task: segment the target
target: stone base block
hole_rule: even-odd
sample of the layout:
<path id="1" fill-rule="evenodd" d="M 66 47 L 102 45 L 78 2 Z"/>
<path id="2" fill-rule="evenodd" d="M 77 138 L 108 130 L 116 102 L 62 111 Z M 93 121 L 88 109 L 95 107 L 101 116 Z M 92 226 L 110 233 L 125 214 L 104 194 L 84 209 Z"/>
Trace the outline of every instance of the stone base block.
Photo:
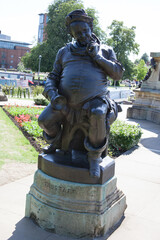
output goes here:
<path id="1" fill-rule="evenodd" d="M 40 170 L 37 170 L 34 177 L 34 182 L 26 199 L 26 211 L 25 216 L 34 219 L 39 226 L 46 230 L 48 230 L 60 235 L 64 235 L 68 237 L 79 238 L 94 238 L 101 236 L 106 236 L 121 220 L 123 218 L 126 207 L 126 199 L 124 194 L 116 188 L 116 177 L 113 177 L 105 183 L 101 185 L 99 184 L 87 184 L 77 183 L 61 180 L 47 175 Z"/>
<path id="2" fill-rule="evenodd" d="M 143 120 L 147 120 L 153 122 L 157 124 L 160 124 L 160 111 L 156 110 L 156 109 L 138 106 L 134 106 L 132 107 L 127 109 L 127 118 L 139 119 Z"/>
<path id="3" fill-rule="evenodd" d="M 136 94 L 136 98 L 132 108 L 128 108 L 127 111 L 127 117 L 129 118 L 146 120 L 159 124 L 160 124 L 160 92 L 159 90 L 147 89 L 142 89 L 138 90 L 134 90 L 135 94 Z"/>

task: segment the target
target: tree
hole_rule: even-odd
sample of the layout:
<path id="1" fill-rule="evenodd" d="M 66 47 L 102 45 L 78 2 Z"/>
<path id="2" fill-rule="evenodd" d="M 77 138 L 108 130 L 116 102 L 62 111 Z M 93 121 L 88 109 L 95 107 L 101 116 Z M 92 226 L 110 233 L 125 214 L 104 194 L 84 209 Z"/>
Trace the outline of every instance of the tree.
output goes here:
<path id="1" fill-rule="evenodd" d="M 39 59 L 39 55 L 43 56 L 42 57 L 41 62 L 41 71 L 43 72 L 47 72 L 51 70 L 53 66 L 53 55 L 52 51 L 53 51 L 52 47 L 46 42 L 42 43 L 44 44 L 39 44 L 38 42 L 37 46 L 33 47 L 29 53 L 26 53 L 26 55 L 22 57 L 22 61 L 23 61 L 25 67 L 30 69 L 35 72 L 38 71 Z"/>
<path id="2" fill-rule="evenodd" d="M 144 60 L 145 64 L 148 64 L 149 62 L 149 55 L 148 57 L 147 53 L 144 53 L 141 58 L 142 59 Z"/>
<path id="3" fill-rule="evenodd" d="M 94 19 L 93 22 L 93 34 L 94 32 L 99 39 L 100 39 L 101 43 L 106 43 L 107 41 L 107 36 L 106 32 L 103 31 L 100 27 L 99 23 L 99 19 L 97 11 L 93 8 L 88 8 L 85 10 L 88 15 Z"/>
<path id="4" fill-rule="evenodd" d="M 25 69 L 24 65 L 22 61 L 20 61 L 17 66 L 17 70 L 21 72 L 23 72 Z"/>
<path id="5" fill-rule="evenodd" d="M 25 67 L 30 68 L 34 71 L 38 71 L 38 56 L 40 55 L 42 56 L 41 65 L 41 71 L 48 72 L 52 70 L 54 60 L 59 49 L 69 42 L 72 41 L 72 37 L 68 33 L 65 24 L 65 18 L 68 13 L 74 10 L 79 9 L 84 9 L 84 5 L 83 5 L 81 0 L 55 0 L 53 4 L 49 5 L 48 10 L 48 16 L 49 20 L 45 29 L 45 31 L 47 34 L 47 40 L 41 44 L 36 44 L 38 45 L 33 48 L 32 48 L 31 52 L 26 54 L 22 59 L 23 63 L 24 63 Z M 104 42 L 106 41 L 106 35 L 104 31 L 102 31 L 100 27 L 96 10 L 91 8 L 87 8 L 86 11 L 88 15 L 94 18 L 94 29 L 93 29 L 96 35 Z"/>
<path id="6" fill-rule="evenodd" d="M 109 33 L 110 39 L 109 37 L 107 41 L 108 45 L 112 46 L 116 54 L 117 58 L 123 65 L 126 70 L 124 73 L 123 79 L 124 78 L 126 78 L 133 79 L 135 71 L 135 67 L 133 63 L 129 60 L 129 56 L 131 53 L 136 54 L 138 54 L 139 50 L 139 46 L 135 41 L 135 28 L 133 25 L 131 28 L 125 27 L 122 21 L 113 20 L 113 21 L 109 27 L 107 28 L 111 31 Z"/>
<path id="7" fill-rule="evenodd" d="M 145 62 L 142 58 L 137 66 L 137 80 L 141 81 L 142 80 L 143 80 L 148 70 L 148 69 L 145 64 Z"/>

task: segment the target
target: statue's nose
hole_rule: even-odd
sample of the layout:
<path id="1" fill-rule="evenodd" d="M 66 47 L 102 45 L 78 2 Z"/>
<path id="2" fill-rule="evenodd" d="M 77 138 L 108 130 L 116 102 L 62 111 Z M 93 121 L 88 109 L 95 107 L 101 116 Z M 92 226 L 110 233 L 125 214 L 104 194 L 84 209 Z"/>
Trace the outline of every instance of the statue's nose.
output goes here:
<path id="1" fill-rule="evenodd" d="M 81 37 L 86 37 L 86 34 L 82 32 L 81 35 Z"/>

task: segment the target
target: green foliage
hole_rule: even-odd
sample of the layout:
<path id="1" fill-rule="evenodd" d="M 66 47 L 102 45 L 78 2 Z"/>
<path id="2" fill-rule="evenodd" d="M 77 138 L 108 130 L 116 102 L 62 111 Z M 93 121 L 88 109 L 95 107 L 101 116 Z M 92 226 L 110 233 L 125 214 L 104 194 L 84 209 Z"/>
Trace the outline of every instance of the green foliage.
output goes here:
<path id="1" fill-rule="evenodd" d="M 8 86 L 5 85 L 4 87 L 2 84 L 2 91 L 5 95 L 9 95 L 9 91 Z"/>
<path id="2" fill-rule="evenodd" d="M 125 27 L 122 21 L 113 20 L 113 21 L 109 27 L 108 28 L 110 31 L 109 35 L 111 36 L 109 37 L 107 41 L 108 45 L 112 46 L 116 54 L 117 58 L 123 65 L 126 70 L 123 77 L 124 79 L 128 78 L 130 79 L 132 78 L 134 74 L 135 68 L 134 64 L 129 60 L 129 56 L 131 53 L 136 54 L 138 54 L 139 50 L 139 46 L 135 41 L 135 28 L 133 25 L 131 28 Z"/>
<path id="3" fill-rule="evenodd" d="M 43 56 L 42 57 L 41 62 L 41 71 L 46 72 L 50 72 L 52 69 L 54 60 L 59 49 L 65 45 L 67 43 L 72 41 L 72 37 L 68 33 L 65 24 L 65 18 L 68 13 L 74 10 L 79 9 L 84 9 L 84 6 L 81 0 L 55 0 L 50 6 L 49 4 L 48 13 L 49 20 L 45 29 L 45 31 L 47 35 L 47 40 L 41 44 L 36 44 L 38 45 L 31 49 L 30 53 L 26 53 L 26 54 L 22 59 L 22 63 L 23 61 L 25 68 L 30 68 L 34 71 L 38 71 L 38 67 L 39 55 Z M 91 8 L 87 8 L 86 11 L 88 15 L 94 18 L 94 28 L 93 30 L 97 36 L 98 37 L 99 37 L 102 42 L 106 42 L 106 35 L 104 31 L 102 31 L 100 27 L 96 10 Z"/>
<path id="4" fill-rule="evenodd" d="M 32 136 L 35 138 L 40 137 L 42 137 L 42 132 L 43 130 L 39 127 L 38 122 L 37 120 L 39 116 L 43 110 L 43 108 L 28 107 L 10 106 L 5 106 L 4 109 L 9 112 L 14 119 L 19 123 L 22 128 Z"/>
<path id="5" fill-rule="evenodd" d="M 49 102 L 42 94 L 39 95 L 34 98 L 34 101 L 37 106 L 38 105 L 46 106 L 50 103 Z"/>
<path id="6" fill-rule="evenodd" d="M 43 93 L 44 89 L 43 86 L 36 86 L 34 87 L 33 85 L 32 89 L 32 93 L 34 97 L 35 97 Z"/>
<path id="7" fill-rule="evenodd" d="M 139 79 L 139 81 L 144 79 L 145 76 L 148 70 L 148 69 L 145 64 L 145 62 L 142 58 L 137 66 L 137 77 L 136 75 L 137 79 L 138 81 Z"/>
<path id="8" fill-rule="evenodd" d="M 33 120 L 30 122 L 23 122 L 22 125 L 23 129 L 28 133 L 35 138 L 40 137 L 42 137 L 42 133 L 43 131 L 39 126 L 37 122 L 38 121 L 33 121 Z"/>
<path id="9" fill-rule="evenodd" d="M 27 107 L 11 106 L 5 106 L 4 109 L 10 113 L 13 117 L 17 116 L 18 117 L 23 114 L 25 115 L 28 114 L 32 117 L 30 118 L 35 120 L 34 116 L 39 115 L 40 115 L 43 110 L 42 108 L 31 107 Z"/>
<path id="10" fill-rule="evenodd" d="M 99 23 L 99 19 L 98 12 L 93 8 L 87 8 L 86 11 L 87 14 L 94 19 L 93 22 L 93 33 L 95 33 L 98 38 L 99 38 L 101 42 L 105 44 L 107 41 L 107 35 L 100 27 Z"/>
<path id="11" fill-rule="evenodd" d="M 30 99 L 30 89 L 28 87 L 27 96 L 28 94 L 28 99 Z"/>
<path id="12" fill-rule="evenodd" d="M 12 97 L 16 96 L 15 95 L 15 86 L 13 86 L 12 89 Z"/>
<path id="13" fill-rule="evenodd" d="M 17 70 L 21 72 L 24 72 L 25 68 L 23 63 L 24 62 L 20 61 L 17 66 Z"/>
<path id="14" fill-rule="evenodd" d="M 22 94 L 23 90 L 22 87 L 19 86 L 17 92 L 17 96 L 18 98 L 22 98 Z"/>
<path id="15" fill-rule="evenodd" d="M 147 53 L 144 53 L 141 58 L 142 59 L 144 60 L 145 64 L 149 63 L 149 57 Z"/>
<path id="16" fill-rule="evenodd" d="M 138 126 L 126 123 L 124 121 L 116 120 L 111 126 L 110 134 L 109 139 L 109 144 L 110 148 L 115 149 L 119 151 L 124 151 L 128 150 L 134 146 L 137 145 L 141 137 L 142 133 L 141 128 Z"/>
<path id="17" fill-rule="evenodd" d="M 22 95 L 25 99 L 28 95 L 28 98 L 30 98 L 30 89 L 28 88 L 17 87 L 10 85 L 9 86 L 7 85 L 3 86 L 2 84 L 2 91 L 6 94 L 4 95 L 8 95 L 12 97 L 22 98 Z M 35 96 L 43 92 L 43 87 L 39 86 L 38 85 L 35 91 Z M 33 89 L 35 88 L 34 86 Z"/>
<path id="18" fill-rule="evenodd" d="M 30 52 L 26 53 L 21 59 L 25 67 L 28 68 L 32 69 L 32 71 L 38 71 L 39 61 L 39 55 L 43 56 L 42 57 L 41 62 L 41 71 L 47 72 L 49 67 L 50 71 L 53 65 L 53 60 L 52 47 L 46 42 L 42 43 L 44 44 L 39 44 L 39 43 L 34 47 L 32 48 Z"/>
<path id="19" fill-rule="evenodd" d="M 135 79 L 137 72 L 137 68 L 136 64 L 135 64 L 130 60 L 128 59 L 126 64 L 124 64 L 125 66 L 125 70 L 123 78 L 126 79 L 130 79 L 131 80 Z"/>
<path id="20" fill-rule="evenodd" d="M 26 97 L 26 88 L 23 88 L 23 95 L 25 99 Z"/>

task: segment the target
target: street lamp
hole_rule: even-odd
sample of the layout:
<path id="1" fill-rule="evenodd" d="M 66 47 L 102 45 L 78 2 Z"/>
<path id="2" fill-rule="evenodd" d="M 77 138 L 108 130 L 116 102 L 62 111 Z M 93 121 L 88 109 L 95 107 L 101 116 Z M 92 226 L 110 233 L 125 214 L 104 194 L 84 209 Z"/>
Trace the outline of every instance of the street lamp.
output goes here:
<path id="1" fill-rule="evenodd" d="M 38 74 L 38 80 L 39 78 L 40 68 L 41 60 L 42 56 L 40 54 L 39 57 L 39 61 Z"/>

